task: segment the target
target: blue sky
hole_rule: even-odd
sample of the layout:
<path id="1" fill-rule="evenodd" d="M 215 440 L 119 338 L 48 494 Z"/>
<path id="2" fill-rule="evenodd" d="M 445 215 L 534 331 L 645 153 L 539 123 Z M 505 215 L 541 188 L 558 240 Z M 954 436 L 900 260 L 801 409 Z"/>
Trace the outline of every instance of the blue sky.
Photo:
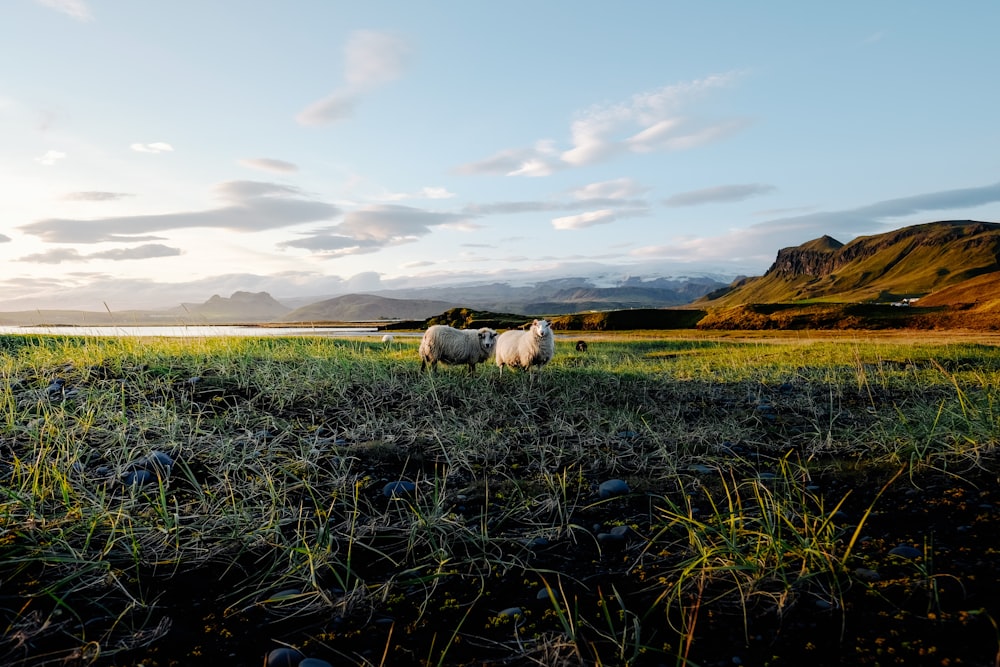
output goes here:
<path id="1" fill-rule="evenodd" d="M 475 280 L 521 282 L 568 276 L 758 275 L 767 269 L 778 250 L 828 234 L 842 241 L 943 218 L 1000 221 L 1000 88 L 997 84 L 999 2 L 628 2 L 368 2 L 248 0 L 4 0 L 0 13 L 0 309 L 168 307 L 238 290 L 267 291 L 279 298 Z"/>

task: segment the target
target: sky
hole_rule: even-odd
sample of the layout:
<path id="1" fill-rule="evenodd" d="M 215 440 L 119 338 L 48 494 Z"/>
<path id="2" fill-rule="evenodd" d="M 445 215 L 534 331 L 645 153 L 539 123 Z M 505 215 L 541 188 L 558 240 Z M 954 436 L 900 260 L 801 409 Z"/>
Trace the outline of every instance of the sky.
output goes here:
<path id="1" fill-rule="evenodd" d="M 525 282 L 588 275 L 600 284 L 629 277 L 761 275 L 779 251 L 828 234 L 842 242 L 919 223 L 957 218 L 1000 222 L 999 3 L 989 0 L 955 3 L 903 0 L 826 3 L 549 0 L 545 2 L 267 0 L 2 0 L 0 15 L 0 310 L 165 308 L 243 290 L 285 298 L 470 282 Z"/>

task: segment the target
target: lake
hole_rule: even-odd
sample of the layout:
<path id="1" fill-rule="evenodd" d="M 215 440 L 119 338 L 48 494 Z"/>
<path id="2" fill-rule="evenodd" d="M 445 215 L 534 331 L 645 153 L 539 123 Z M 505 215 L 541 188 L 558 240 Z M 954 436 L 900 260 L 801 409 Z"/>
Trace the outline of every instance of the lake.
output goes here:
<path id="1" fill-rule="evenodd" d="M 185 326 L 59 326 L 0 326 L 0 334 L 30 335 L 35 334 L 80 336 L 141 337 L 189 337 L 194 338 L 220 336 L 322 336 L 335 337 L 368 336 L 378 334 L 377 327 L 268 327 L 231 325 L 209 326 L 203 325 Z"/>

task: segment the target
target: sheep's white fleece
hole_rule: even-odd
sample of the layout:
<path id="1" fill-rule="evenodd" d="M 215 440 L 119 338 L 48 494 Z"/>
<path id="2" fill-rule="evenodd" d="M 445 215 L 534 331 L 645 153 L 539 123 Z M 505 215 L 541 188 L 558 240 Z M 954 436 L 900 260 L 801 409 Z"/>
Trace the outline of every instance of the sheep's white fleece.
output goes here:
<path id="1" fill-rule="evenodd" d="M 532 366 L 540 367 L 549 362 L 554 355 L 555 348 L 553 331 L 547 320 L 541 320 L 535 319 L 528 330 L 521 330 L 517 329 L 505 331 L 497 338 L 495 354 L 495 362 L 502 370 L 504 366 L 516 367 L 530 370 Z"/>
<path id="2" fill-rule="evenodd" d="M 461 330 L 445 325 L 433 325 L 424 332 L 419 349 L 421 359 L 421 371 L 425 370 L 427 364 L 430 364 L 433 372 L 437 372 L 437 362 L 449 364 L 468 364 L 470 373 L 474 372 L 476 364 L 487 360 L 493 352 L 498 333 L 492 329 L 485 327 L 475 330 Z"/>

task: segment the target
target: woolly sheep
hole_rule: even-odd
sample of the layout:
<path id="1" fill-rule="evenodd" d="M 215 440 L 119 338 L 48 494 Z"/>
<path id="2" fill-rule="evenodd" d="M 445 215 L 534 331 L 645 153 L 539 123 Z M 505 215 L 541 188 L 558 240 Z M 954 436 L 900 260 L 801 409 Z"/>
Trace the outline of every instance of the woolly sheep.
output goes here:
<path id="1" fill-rule="evenodd" d="M 495 361 L 502 373 L 504 366 L 516 367 L 530 370 L 532 366 L 542 366 L 552 359 L 555 350 L 554 335 L 549 322 L 543 319 L 535 319 L 527 331 L 517 329 L 505 331 L 497 338 L 495 354 Z"/>
<path id="2" fill-rule="evenodd" d="M 384 334 L 381 339 L 382 343 L 388 346 L 394 342 L 394 338 L 393 335 L 389 334 Z"/>
<path id="3" fill-rule="evenodd" d="M 424 332 L 419 348 L 419 354 L 421 358 L 421 371 L 425 370 L 427 364 L 431 364 L 431 370 L 436 373 L 438 361 L 448 364 L 467 364 L 471 375 L 474 371 L 476 364 L 487 360 L 493 352 L 497 338 L 497 332 L 492 329 L 484 327 L 477 330 L 461 330 L 445 325 L 433 325 Z"/>

